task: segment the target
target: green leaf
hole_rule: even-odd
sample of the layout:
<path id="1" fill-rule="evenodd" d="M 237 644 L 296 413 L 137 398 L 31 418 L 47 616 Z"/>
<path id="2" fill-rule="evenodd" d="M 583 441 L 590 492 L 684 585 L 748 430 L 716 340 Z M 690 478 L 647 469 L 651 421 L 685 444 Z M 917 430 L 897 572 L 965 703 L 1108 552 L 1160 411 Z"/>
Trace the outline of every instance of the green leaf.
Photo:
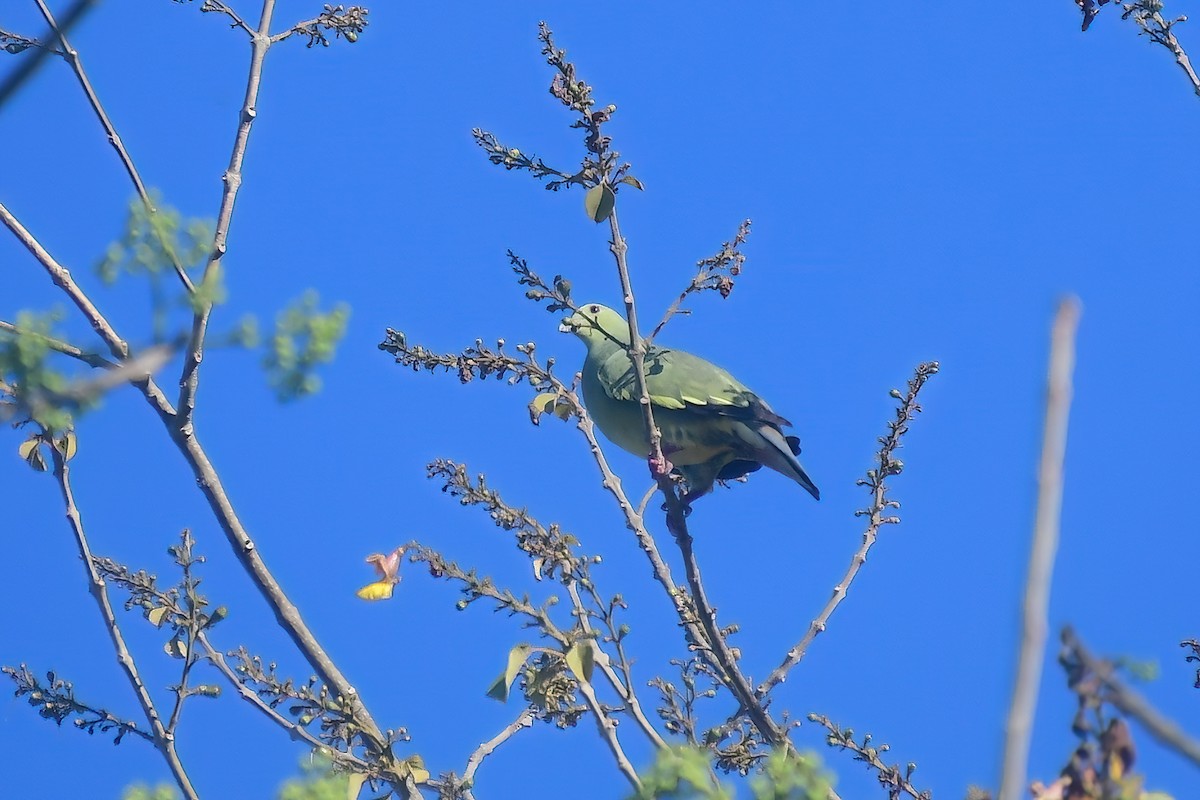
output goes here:
<path id="1" fill-rule="evenodd" d="M 415 754 L 401 762 L 402 774 L 406 772 L 412 776 L 413 780 L 417 783 L 425 783 L 430 779 L 431 775 L 426 768 L 422 756 Z"/>
<path id="2" fill-rule="evenodd" d="M 594 222 L 599 223 L 605 221 L 611 214 L 615 205 L 615 192 L 605 183 L 601 183 L 588 190 L 585 196 L 585 209 L 587 214 Z"/>
<path id="3" fill-rule="evenodd" d="M 594 666 L 594 644 L 591 639 L 575 642 L 565 655 L 565 661 L 572 672 L 579 681 L 590 684 Z"/>
<path id="4" fill-rule="evenodd" d="M 157 627 L 161 627 L 163 623 L 166 619 L 170 612 L 170 608 L 166 606 L 160 606 L 149 610 L 147 618 L 151 623 Z"/>
<path id="5" fill-rule="evenodd" d="M 641 191 L 645 190 L 644 184 L 637 178 L 631 175 L 627 175 L 622 178 L 620 182 L 631 186 Z"/>
<path id="6" fill-rule="evenodd" d="M 486 695 L 502 702 L 507 702 L 511 686 L 528 658 L 533 649 L 531 645 L 522 642 L 512 648 L 508 656 L 508 663 L 504 673 L 499 676 L 488 689 Z"/>
<path id="7" fill-rule="evenodd" d="M 187 647 L 179 638 L 173 638 L 164 645 L 164 652 L 174 658 L 183 659 L 187 658 Z"/>

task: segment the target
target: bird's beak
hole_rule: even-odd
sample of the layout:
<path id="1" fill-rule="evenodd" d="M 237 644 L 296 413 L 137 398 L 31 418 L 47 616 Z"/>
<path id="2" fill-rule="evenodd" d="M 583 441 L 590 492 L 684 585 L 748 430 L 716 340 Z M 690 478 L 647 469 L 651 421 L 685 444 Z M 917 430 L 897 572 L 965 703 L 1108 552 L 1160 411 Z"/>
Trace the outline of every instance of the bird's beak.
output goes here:
<path id="1" fill-rule="evenodd" d="M 572 315 L 562 320 L 559 327 L 559 331 L 565 333 L 574 333 L 580 328 L 580 321 L 578 318 L 579 314 L 572 314 Z"/>

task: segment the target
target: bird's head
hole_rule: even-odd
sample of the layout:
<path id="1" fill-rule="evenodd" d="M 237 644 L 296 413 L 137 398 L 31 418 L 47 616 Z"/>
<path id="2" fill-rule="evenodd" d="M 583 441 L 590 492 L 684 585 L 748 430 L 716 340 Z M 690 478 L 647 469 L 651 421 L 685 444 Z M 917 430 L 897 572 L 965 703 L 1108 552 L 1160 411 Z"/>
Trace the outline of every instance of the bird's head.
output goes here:
<path id="1" fill-rule="evenodd" d="M 604 342 L 627 345 L 629 341 L 629 332 L 626 318 L 614 310 L 600 304 L 591 303 L 580 306 L 575 313 L 564 319 L 560 325 L 559 331 L 574 333 L 590 347 Z"/>

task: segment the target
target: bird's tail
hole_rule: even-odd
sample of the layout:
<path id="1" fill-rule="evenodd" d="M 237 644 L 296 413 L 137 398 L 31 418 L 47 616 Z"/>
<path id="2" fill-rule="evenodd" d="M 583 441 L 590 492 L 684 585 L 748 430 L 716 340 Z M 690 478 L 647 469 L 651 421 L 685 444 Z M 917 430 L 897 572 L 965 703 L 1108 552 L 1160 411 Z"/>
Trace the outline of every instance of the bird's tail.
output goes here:
<path id="1" fill-rule="evenodd" d="M 820 491 L 809 477 L 797 457 L 799 452 L 798 441 L 793 437 L 786 437 L 776 428 L 768 424 L 761 424 L 751 429 L 756 436 L 760 440 L 756 447 L 758 457 L 761 462 L 772 469 L 792 479 L 808 492 L 816 499 L 820 500 Z"/>

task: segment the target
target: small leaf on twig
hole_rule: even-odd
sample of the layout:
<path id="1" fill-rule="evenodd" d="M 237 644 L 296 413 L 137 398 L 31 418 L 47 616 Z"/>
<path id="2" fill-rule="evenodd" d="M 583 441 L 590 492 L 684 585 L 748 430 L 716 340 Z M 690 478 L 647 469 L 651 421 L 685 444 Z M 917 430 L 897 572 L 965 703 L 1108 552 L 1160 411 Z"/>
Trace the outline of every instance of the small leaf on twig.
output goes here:
<path id="1" fill-rule="evenodd" d="M 163 623 L 166 619 L 170 612 L 169 606 L 160 606 L 150 610 L 147 615 L 148 621 L 157 627 L 161 627 Z"/>
<path id="2" fill-rule="evenodd" d="M 631 186 L 641 191 L 645 190 L 644 184 L 637 178 L 631 175 L 626 175 L 621 178 L 620 182 Z"/>
<path id="3" fill-rule="evenodd" d="M 47 465 L 44 457 L 40 449 L 42 442 L 41 436 L 35 435 L 19 444 L 18 452 L 21 458 L 25 460 L 35 471 L 43 472 L 47 470 Z"/>
<path id="4" fill-rule="evenodd" d="M 77 439 L 76 434 L 72 431 L 67 431 L 64 435 L 57 440 L 55 444 L 57 448 L 65 460 L 70 461 L 75 455 L 77 451 Z"/>
<path id="5" fill-rule="evenodd" d="M 605 183 L 601 183 L 588 190 L 585 196 L 585 211 L 594 222 L 599 223 L 605 221 L 611 214 L 615 205 L 615 193 L 612 188 Z"/>
<path id="6" fill-rule="evenodd" d="M 487 691 L 487 695 L 502 702 L 507 702 L 511 686 L 533 649 L 531 645 L 522 643 L 513 647 L 509 652 L 507 668 L 493 683 Z"/>
<path id="7" fill-rule="evenodd" d="M 545 392 L 537 395 L 528 407 L 531 420 L 535 425 L 540 424 L 540 417 L 544 414 L 552 414 L 563 420 L 569 419 L 572 414 L 572 408 L 569 403 L 559 402 L 559 395 L 554 392 Z"/>
<path id="8" fill-rule="evenodd" d="M 577 642 L 565 653 L 565 661 L 578 681 L 585 683 L 590 683 L 594 665 L 594 653 L 592 641 L 590 639 Z"/>

